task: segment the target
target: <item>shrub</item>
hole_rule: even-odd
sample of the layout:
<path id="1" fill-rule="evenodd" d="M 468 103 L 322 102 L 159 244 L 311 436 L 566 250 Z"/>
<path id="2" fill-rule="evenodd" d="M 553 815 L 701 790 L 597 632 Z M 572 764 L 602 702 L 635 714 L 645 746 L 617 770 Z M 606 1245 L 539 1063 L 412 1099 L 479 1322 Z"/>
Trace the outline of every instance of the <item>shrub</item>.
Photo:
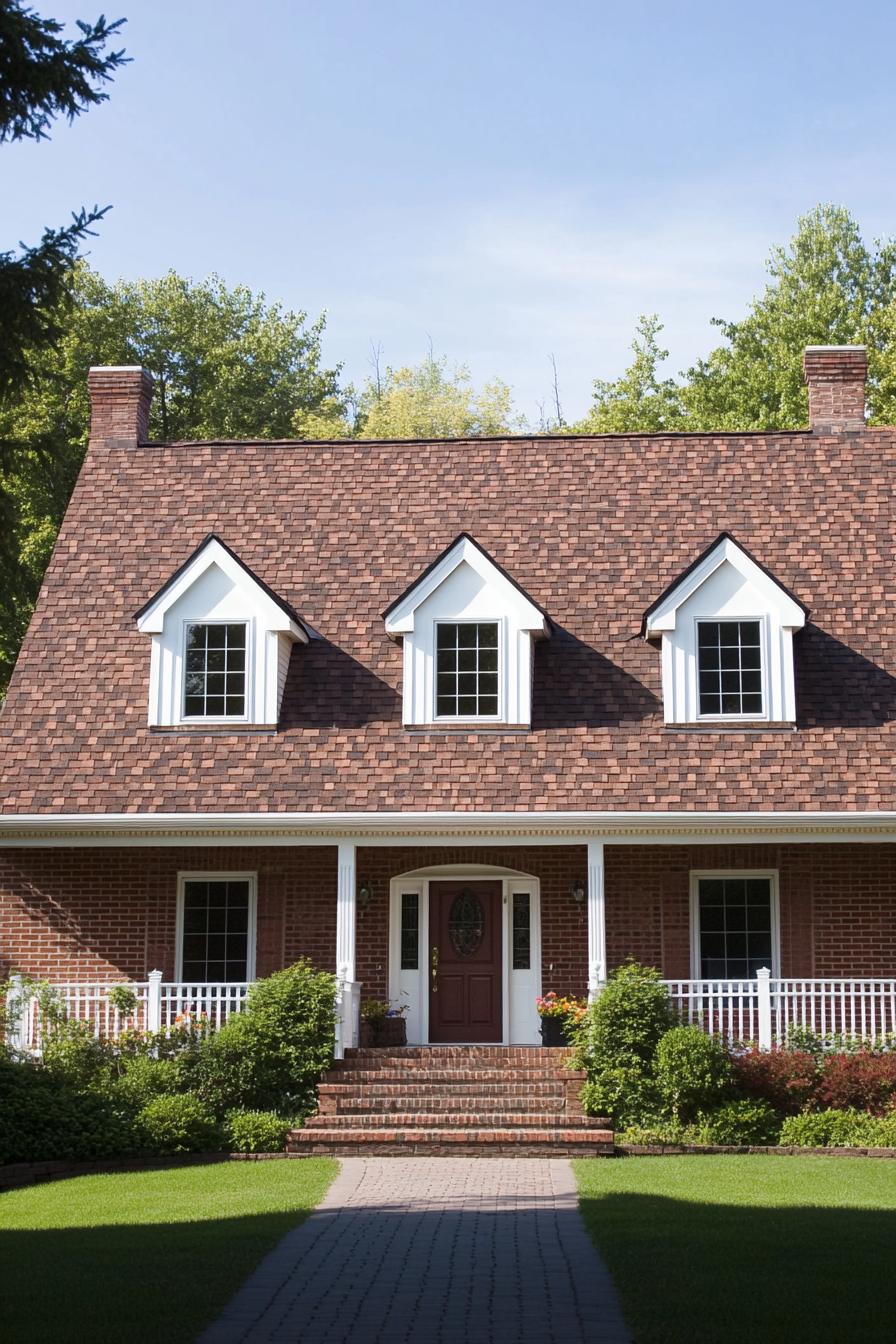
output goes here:
<path id="1" fill-rule="evenodd" d="M 608 1116 L 616 1126 L 625 1127 L 637 1124 L 647 1114 L 655 1113 L 660 1108 L 660 1098 L 654 1081 L 647 1070 L 637 1063 L 609 1065 L 591 1071 L 581 1093 L 584 1110 L 588 1115 Z"/>
<path id="2" fill-rule="evenodd" d="M 782 1115 L 796 1114 L 813 1102 L 818 1079 L 818 1066 L 815 1057 L 807 1051 L 774 1049 L 766 1052 L 754 1049 L 731 1056 L 736 1089 L 747 1098 L 765 1102 Z"/>
<path id="3" fill-rule="evenodd" d="M 878 1054 L 866 1050 L 853 1054 L 833 1054 L 824 1058 L 817 1090 L 818 1101 L 822 1106 L 842 1110 L 853 1107 L 880 1116 L 890 1109 L 896 1100 L 896 1055 L 890 1053 Z"/>
<path id="4" fill-rule="evenodd" d="M 331 1062 L 335 1027 L 335 981 L 333 975 L 315 970 L 308 962 L 301 961 L 252 985 L 246 1008 L 203 1042 L 195 1069 L 195 1086 L 202 1099 L 217 1115 L 233 1109 L 273 1110 L 304 1115 L 314 1109 L 318 1078 Z"/>
<path id="5" fill-rule="evenodd" d="M 645 1116 L 639 1124 L 632 1125 L 616 1134 L 616 1141 L 624 1144 L 648 1146 L 682 1145 L 696 1142 L 697 1136 L 694 1126 L 683 1126 L 677 1121 L 661 1116 Z"/>
<path id="6" fill-rule="evenodd" d="M 284 1149 L 288 1132 L 294 1127 L 292 1121 L 286 1120 L 271 1111 L 230 1111 L 226 1117 L 225 1132 L 228 1146 L 231 1152 L 278 1152 Z"/>
<path id="7" fill-rule="evenodd" d="M 19 1063 L 0 1059 L 0 1163 L 54 1160 L 89 1160 L 133 1152 L 137 1146 L 131 1112 L 98 1092 L 87 1090 L 79 1092 L 63 1078 L 29 1061 Z"/>
<path id="8" fill-rule="evenodd" d="M 834 1146 L 857 1147 L 896 1147 L 896 1112 L 880 1117 L 853 1109 L 849 1110 L 829 1110 L 789 1117 L 785 1120 L 781 1130 L 780 1143 L 787 1145 L 817 1147 Z"/>
<path id="9" fill-rule="evenodd" d="M 611 973 L 606 985 L 584 1015 L 578 1035 L 578 1043 L 574 1065 L 590 1072 L 612 1065 L 640 1065 L 649 1072 L 659 1040 L 677 1021 L 668 993 L 657 970 L 629 961 Z"/>
<path id="10" fill-rule="evenodd" d="M 145 1105 L 137 1115 L 136 1126 L 142 1149 L 148 1152 L 161 1155 L 185 1152 L 206 1152 L 222 1149 L 222 1133 L 213 1115 L 197 1097 L 186 1095 L 157 1096 Z"/>
<path id="11" fill-rule="evenodd" d="M 122 1072 L 113 1085 L 112 1090 L 116 1096 L 138 1111 L 154 1098 L 163 1095 L 171 1095 L 182 1090 L 179 1070 L 175 1061 L 155 1058 L 145 1055 L 135 1055 L 122 1062 Z"/>
<path id="12" fill-rule="evenodd" d="M 707 1114 L 700 1116 L 697 1127 L 697 1143 L 710 1145 L 770 1145 L 777 1144 L 782 1121 L 773 1108 L 764 1101 L 732 1100 Z"/>
<path id="13" fill-rule="evenodd" d="M 46 1033 L 43 1045 L 42 1066 L 49 1074 L 79 1089 L 88 1088 L 105 1089 L 112 1074 L 113 1058 L 110 1046 L 94 1038 L 87 1023 L 68 1019 L 51 1027 Z"/>
<path id="14" fill-rule="evenodd" d="M 698 1113 L 710 1110 L 730 1094 L 732 1083 L 732 1070 L 726 1051 L 720 1043 L 696 1026 L 678 1026 L 668 1031 L 660 1040 L 656 1050 L 654 1070 L 658 1089 L 666 1108 L 680 1120 L 685 1122 L 694 1119 Z"/>

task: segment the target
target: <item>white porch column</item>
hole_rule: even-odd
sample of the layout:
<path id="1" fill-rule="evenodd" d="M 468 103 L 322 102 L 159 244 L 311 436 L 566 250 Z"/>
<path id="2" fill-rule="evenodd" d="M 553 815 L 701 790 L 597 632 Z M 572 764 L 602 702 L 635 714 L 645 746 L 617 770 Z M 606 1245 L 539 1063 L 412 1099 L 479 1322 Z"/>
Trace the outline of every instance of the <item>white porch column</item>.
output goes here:
<path id="1" fill-rule="evenodd" d="M 588 879 L 587 886 L 588 960 L 588 996 L 590 1002 L 596 997 L 606 977 L 606 943 L 604 877 L 604 843 L 589 839 L 587 846 Z"/>
<path id="2" fill-rule="evenodd" d="M 338 842 L 337 875 L 337 904 L 336 959 L 337 976 L 348 981 L 355 981 L 356 959 L 356 845 L 354 841 L 342 840 Z"/>

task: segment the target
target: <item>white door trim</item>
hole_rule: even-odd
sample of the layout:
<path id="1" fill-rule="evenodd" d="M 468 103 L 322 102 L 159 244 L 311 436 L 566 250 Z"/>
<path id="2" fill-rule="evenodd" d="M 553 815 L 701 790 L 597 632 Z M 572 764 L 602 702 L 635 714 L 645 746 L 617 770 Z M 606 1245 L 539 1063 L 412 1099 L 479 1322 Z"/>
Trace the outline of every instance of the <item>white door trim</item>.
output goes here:
<path id="1" fill-rule="evenodd" d="M 392 1002 L 408 1002 L 408 1041 L 413 1044 L 429 1044 L 429 894 L 431 881 L 501 881 L 502 989 L 502 1044 L 539 1044 L 535 1000 L 541 993 L 542 950 L 539 878 L 499 865 L 438 865 L 413 871 L 391 878 L 389 908 L 389 997 Z M 513 972 L 511 961 L 512 935 L 511 904 L 513 893 L 527 894 L 530 899 L 530 966 L 527 972 Z M 416 970 L 402 971 L 400 966 L 401 918 L 401 898 L 403 893 L 416 893 L 418 897 L 418 945 Z M 520 1024 L 528 1020 L 527 1005 L 531 1009 L 532 1035 Z M 513 1040 L 524 1033 L 528 1039 Z"/>

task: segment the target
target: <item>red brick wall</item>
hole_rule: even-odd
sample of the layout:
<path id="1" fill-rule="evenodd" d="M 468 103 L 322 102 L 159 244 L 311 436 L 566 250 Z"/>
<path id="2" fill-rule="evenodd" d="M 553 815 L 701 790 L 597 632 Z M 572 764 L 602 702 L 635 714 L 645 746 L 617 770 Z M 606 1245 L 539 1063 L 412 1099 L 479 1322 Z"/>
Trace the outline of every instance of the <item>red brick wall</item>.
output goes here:
<path id="1" fill-rule="evenodd" d="M 158 966 L 170 977 L 174 974 L 177 875 L 179 871 L 246 871 L 258 873 L 257 973 L 262 976 L 304 955 L 322 967 L 334 968 L 336 855 L 334 847 L 146 848 L 0 850 L 0 975 L 12 970 L 54 979 L 141 978 Z"/>
<path id="2" fill-rule="evenodd" d="M 177 871 L 254 871 L 258 873 L 258 974 L 265 974 L 304 955 L 326 969 L 335 966 L 336 846 L 309 847 L 36 849 L 0 850 L 0 975 L 13 969 L 55 979 L 142 978 L 156 966 L 173 975 Z M 689 976 L 689 875 L 692 868 L 777 868 L 780 874 L 782 971 L 791 976 L 896 975 L 896 845 L 805 845 L 773 846 L 606 846 L 607 951 L 610 967 L 632 955 L 676 978 Z M 466 863 L 512 867 L 541 879 L 544 987 L 583 994 L 587 977 L 587 930 L 584 910 L 576 909 L 569 894 L 573 878 L 586 878 L 585 846 L 529 848 L 359 849 L 357 873 L 374 881 L 374 900 L 358 917 L 358 973 L 367 994 L 386 996 L 388 969 L 387 913 L 390 877 L 419 867 Z"/>

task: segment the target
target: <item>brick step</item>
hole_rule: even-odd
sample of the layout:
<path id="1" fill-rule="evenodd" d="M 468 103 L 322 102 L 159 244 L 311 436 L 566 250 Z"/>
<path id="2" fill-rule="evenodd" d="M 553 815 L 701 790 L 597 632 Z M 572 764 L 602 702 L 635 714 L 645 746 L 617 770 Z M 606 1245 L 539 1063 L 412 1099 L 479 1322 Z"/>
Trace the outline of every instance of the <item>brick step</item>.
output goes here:
<path id="1" fill-rule="evenodd" d="M 305 1121 L 304 1129 L 339 1129 L 432 1128 L 436 1123 L 448 1129 L 538 1129 L 551 1128 L 605 1130 L 611 1125 L 608 1119 L 581 1115 L 567 1115 L 561 1112 L 544 1113 L 525 1110 L 510 1112 L 505 1109 L 489 1112 L 458 1112 L 446 1111 L 441 1113 L 402 1111 L 381 1113 L 363 1111 L 336 1114 L 318 1113 Z"/>
<path id="2" fill-rule="evenodd" d="M 373 1080 L 391 1077 L 411 1079 L 435 1075 L 455 1078 L 480 1079 L 486 1077 L 508 1079 L 576 1079 L 583 1082 L 586 1074 L 558 1065 L 515 1065 L 511 1067 L 496 1067 L 493 1062 L 482 1061 L 475 1065 L 449 1065 L 433 1061 L 416 1060 L 412 1061 L 385 1061 L 369 1066 L 367 1060 L 360 1064 L 353 1061 L 349 1067 L 339 1066 L 331 1067 L 324 1076 L 328 1081 Z"/>
<path id="3" fill-rule="evenodd" d="M 566 1059 L 571 1053 L 568 1047 L 546 1048 L 538 1046 L 510 1047 L 493 1045 L 471 1046 L 435 1046 L 375 1047 L 347 1049 L 345 1053 L 346 1064 L 359 1060 L 364 1061 L 424 1059 L 470 1060 L 487 1059 L 516 1064 L 538 1059 L 558 1063 Z"/>
<path id="4" fill-rule="evenodd" d="M 452 1097 L 456 1106 L 462 1101 L 464 1110 L 482 1098 L 495 1097 L 523 1098 L 533 1102 L 547 1100 L 567 1097 L 567 1085 L 561 1082 L 544 1082 L 532 1083 L 500 1082 L 465 1083 L 453 1086 L 447 1082 L 395 1081 L 391 1082 L 341 1083 L 322 1083 L 318 1089 L 318 1099 L 354 1097 L 365 1099 L 393 1097 L 404 1098 L 410 1104 L 418 1097 Z"/>
<path id="5" fill-rule="evenodd" d="M 291 1132 L 287 1142 L 289 1155 L 389 1155 L 492 1156 L 612 1156 L 614 1151 L 612 1130 L 557 1128 L 493 1129 L 372 1128 L 347 1131 L 339 1129 L 304 1129 Z"/>
<path id="6" fill-rule="evenodd" d="M 477 1069 L 432 1067 L 413 1069 L 380 1067 L 376 1069 L 331 1070 L 325 1076 L 324 1082 L 343 1085 L 376 1084 L 415 1084 L 424 1083 L 461 1085 L 470 1084 L 479 1085 L 491 1083 L 505 1085 L 509 1083 L 528 1084 L 563 1084 L 576 1077 L 563 1070 L 553 1071 L 527 1070 L 523 1069 L 501 1070 L 482 1067 Z"/>
<path id="7" fill-rule="evenodd" d="M 464 1101 L 464 1109 L 469 1110 L 472 1106 L 479 1113 L 533 1113 L 533 1099 L 529 1093 L 515 1097 L 508 1096 L 505 1090 L 496 1091 L 491 1095 L 471 1098 L 466 1094 L 460 1099 L 456 1093 L 429 1096 L 421 1095 L 409 1096 L 402 1091 L 393 1095 L 373 1097 L 359 1095 L 348 1089 L 344 1094 L 319 1098 L 321 1113 L 346 1115 L 359 1114 L 429 1113 L 440 1116 L 458 1110 L 460 1101 Z M 537 1111 L 542 1114 L 561 1114 L 566 1112 L 567 1102 L 565 1096 L 559 1094 L 552 1097 L 537 1099 Z"/>

